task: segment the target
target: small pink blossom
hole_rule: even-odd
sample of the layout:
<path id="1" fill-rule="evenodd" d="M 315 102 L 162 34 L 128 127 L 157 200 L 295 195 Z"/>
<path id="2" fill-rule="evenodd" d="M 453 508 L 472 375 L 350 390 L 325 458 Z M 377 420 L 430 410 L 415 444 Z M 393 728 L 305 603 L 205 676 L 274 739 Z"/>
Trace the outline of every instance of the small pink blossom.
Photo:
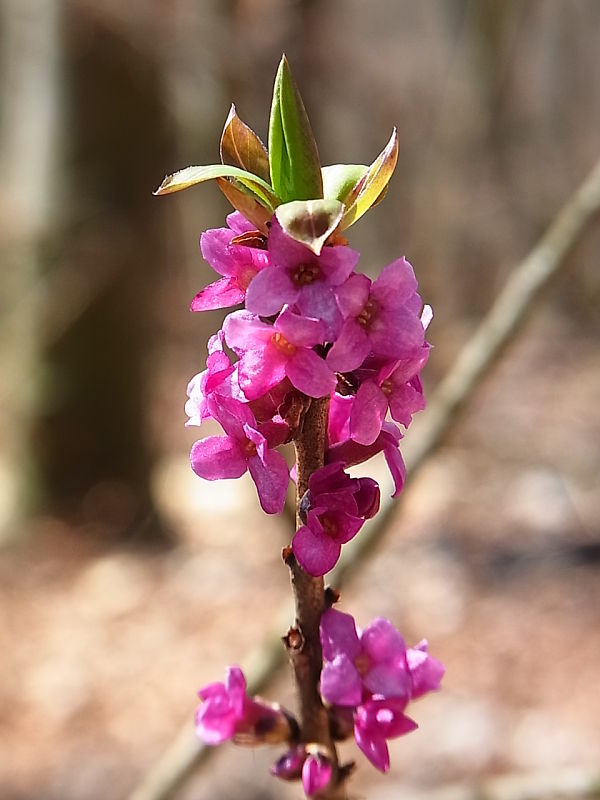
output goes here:
<path id="1" fill-rule="evenodd" d="M 275 216 L 268 237 L 270 268 L 258 275 L 249 288 L 246 300 L 246 308 L 253 313 L 268 316 L 278 313 L 284 305 L 295 305 L 302 315 L 319 318 L 324 322 L 327 339 L 332 342 L 341 327 L 342 319 L 333 289 L 343 283 L 353 270 L 359 259 L 359 253 L 346 246 L 325 246 L 318 257 L 307 247 L 293 239 L 284 231 Z"/>
<path id="2" fill-rule="evenodd" d="M 293 552 L 302 568 L 313 576 L 320 576 L 332 569 L 339 557 L 342 545 L 355 536 L 362 526 L 366 518 L 373 516 L 379 508 L 379 488 L 374 480 L 367 478 L 351 478 L 344 472 L 340 463 L 333 463 L 313 473 L 309 479 L 309 488 L 300 505 L 300 514 L 307 520 L 297 531 L 292 540 Z"/>
<path id="3" fill-rule="evenodd" d="M 266 251 L 238 244 L 231 244 L 232 236 L 252 229 L 251 225 L 236 211 L 227 218 L 228 228 L 210 229 L 202 234 L 200 244 L 203 257 L 215 271 L 224 277 L 201 290 L 194 298 L 191 304 L 191 311 L 200 311 L 230 307 L 243 302 L 248 288 L 257 274 L 269 264 L 269 258 Z"/>
<path id="4" fill-rule="evenodd" d="M 196 442 L 192 448 L 190 456 L 193 471 L 205 480 L 215 480 L 223 478 L 238 478 L 248 470 L 256 486 L 260 504 L 264 511 L 269 514 L 281 513 L 284 505 L 289 481 L 289 473 L 284 457 L 270 447 L 281 443 L 281 439 L 269 442 L 269 432 L 278 435 L 279 427 L 273 431 L 258 425 L 248 406 L 232 398 L 219 397 L 209 400 L 210 414 L 221 423 L 226 436 L 211 436 Z"/>
<path id="5" fill-rule="evenodd" d="M 380 433 L 370 445 L 363 445 L 348 438 L 335 441 L 335 437 L 343 436 L 345 431 L 349 435 L 350 412 L 352 404 L 352 398 L 337 398 L 333 415 L 330 411 L 330 440 L 334 442 L 325 453 L 325 460 L 326 464 L 340 461 L 346 468 L 362 463 L 382 451 L 394 483 L 394 491 L 391 497 L 396 497 L 402 489 L 406 476 L 406 468 L 401 454 L 399 450 L 399 445 L 402 435 L 398 426 L 393 423 L 384 422 Z"/>
<path id="6" fill-rule="evenodd" d="M 412 267 L 405 258 L 396 260 L 385 267 L 377 279 L 372 284 L 367 276 L 359 274 L 353 275 L 342 285 L 337 288 L 336 293 L 339 307 L 345 320 L 338 337 L 327 356 L 327 361 L 336 372 L 347 372 L 359 367 L 371 352 L 382 358 L 399 359 L 409 355 L 424 343 L 424 328 L 420 318 L 421 300 L 417 292 L 417 284 Z"/>
<path id="7" fill-rule="evenodd" d="M 268 392 L 287 377 L 293 386 L 303 393 L 316 398 L 329 395 L 335 388 L 336 378 L 333 372 L 313 349 L 315 345 L 323 344 L 325 334 L 325 327 L 321 320 L 299 316 L 286 307 L 272 326 L 263 322 L 257 317 L 245 311 L 234 312 L 227 317 L 223 327 L 228 345 L 239 355 L 238 376 L 240 386 L 248 400 L 254 400 Z"/>
<path id="8" fill-rule="evenodd" d="M 212 683 L 199 690 L 198 695 L 202 702 L 198 707 L 195 714 L 196 733 L 205 744 L 216 745 L 233 738 L 241 743 L 255 744 L 271 741 L 284 741 L 289 731 L 289 724 L 282 710 L 277 705 L 270 705 L 249 697 L 246 692 L 246 680 L 240 667 L 232 666 L 227 668 L 225 682 Z"/>
<path id="9" fill-rule="evenodd" d="M 316 795 L 329 784 L 332 774 L 332 763 L 319 746 L 315 744 L 306 745 L 302 744 L 290 749 L 273 764 L 270 771 L 275 776 L 287 781 L 292 781 L 301 778 L 305 794 L 309 797 Z"/>
<path id="10" fill-rule="evenodd" d="M 373 443 L 381 431 L 388 409 L 393 419 L 407 427 L 412 419 L 412 414 L 425 408 L 425 402 L 419 374 L 428 357 L 429 347 L 425 345 L 417 350 L 414 356 L 399 361 L 389 362 L 362 375 L 350 415 L 349 433 L 351 438 L 361 444 L 368 445 Z"/>
<path id="11" fill-rule="evenodd" d="M 360 749 L 376 768 L 383 772 L 389 771 L 389 752 L 386 740 L 410 733 L 418 727 L 414 721 L 403 713 L 406 706 L 406 701 L 402 699 L 371 699 L 356 708 L 355 714 L 354 733 L 355 739 Z"/>

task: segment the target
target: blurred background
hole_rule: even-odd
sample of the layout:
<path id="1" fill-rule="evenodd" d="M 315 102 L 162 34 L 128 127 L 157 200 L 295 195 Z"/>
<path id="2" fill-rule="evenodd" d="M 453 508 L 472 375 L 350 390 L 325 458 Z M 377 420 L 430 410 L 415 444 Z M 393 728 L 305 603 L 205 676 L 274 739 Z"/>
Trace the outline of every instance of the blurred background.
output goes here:
<path id="1" fill-rule="evenodd" d="M 435 347 L 423 376 L 430 396 L 515 265 L 524 257 L 600 154 L 600 4 L 595 0 L 160 0 L 1 0 L 0 33 L 0 410 L 0 799 L 87 800 L 127 797 L 193 712 L 197 687 L 222 676 L 225 664 L 241 662 L 273 623 L 272 611 L 289 601 L 288 577 L 278 554 L 290 536 L 287 520 L 263 516 L 247 481 L 205 484 L 189 470 L 188 451 L 198 432 L 184 428 L 185 387 L 190 377 L 204 368 L 206 338 L 220 325 L 220 314 L 191 315 L 187 304 L 212 277 L 197 248 L 201 230 L 222 225 L 228 206 L 213 184 L 161 199 L 151 196 L 165 174 L 187 165 L 218 162 L 218 141 L 230 104 L 266 140 L 272 82 L 281 53 L 286 52 L 310 114 L 323 162 L 371 163 L 397 124 L 401 156 L 385 202 L 349 232 L 371 275 L 401 253 L 411 259 L 435 318 L 428 335 Z M 448 667 L 443 692 L 413 707 L 421 730 L 391 744 L 392 773 L 382 778 L 363 758 L 351 787 L 356 797 L 384 800 L 497 775 L 584 769 L 600 763 L 600 530 L 600 304 L 600 229 L 598 224 L 577 243 L 564 273 L 437 451 L 402 497 L 386 539 L 343 592 L 342 607 L 364 624 L 379 613 L 394 620 L 410 644 L 428 636 L 431 650 Z M 277 753 L 223 747 L 177 795 L 192 800 L 300 797 L 299 786 L 276 783 L 266 772 Z M 293 704 L 289 677 L 284 670 L 266 696 Z"/>

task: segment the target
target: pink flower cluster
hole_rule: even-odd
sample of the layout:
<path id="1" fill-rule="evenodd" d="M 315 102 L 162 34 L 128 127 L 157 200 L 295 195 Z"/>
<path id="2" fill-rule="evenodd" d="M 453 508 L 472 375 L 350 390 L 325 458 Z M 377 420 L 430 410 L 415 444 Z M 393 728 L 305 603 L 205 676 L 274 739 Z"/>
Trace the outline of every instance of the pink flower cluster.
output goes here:
<path id="1" fill-rule="evenodd" d="M 417 727 L 416 723 L 404 714 L 408 702 L 438 688 L 445 669 L 441 663 L 428 654 L 427 643 L 424 639 L 413 648 L 406 648 L 403 638 L 390 621 L 378 617 L 359 634 L 353 616 L 329 608 L 322 616 L 320 630 L 324 662 L 320 688 L 323 699 L 334 707 L 332 715 L 338 714 L 341 720 L 347 720 L 351 714 L 356 742 L 368 759 L 381 771 L 387 772 L 389 768 L 389 755 L 386 740 L 411 732 Z"/>
<path id="2" fill-rule="evenodd" d="M 223 308 L 245 303 L 245 308 L 228 314 L 221 329 L 209 341 L 206 369 L 190 381 L 186 409 L 191 426 L 210 418 L 218 421 L 225 435 L 204 437 L 193 445 L 190 458 L 194 471 L 204 479 L 238 478 L 248 471 L 255 482 L 261 507 L 269 514 L 282 512 L 291 473 L 277 447 L 293 439 L 298 423 L 294 398 L 330 398 L 329 445 L 325 455 L 326 466 L 312 476 L 307 497 L 303 498 L 304 523 L 293 540 L 293 552 L 304 570 L 317 577 L 332 569 L 340 554 L 341 545 L 351 539 L 379 507 L 379 490 L 374 480 L 350 478 L 344 471 L 382 451 L 394 478 L 396 495 L 403 485 L 405 469 L 398 447 L 402 435 L 398 424 L 409 426 L 413 413 L 425 407 L 419 373 L 429 354 L 424 332 L 431 312 L 423 307 L 412 268 L 403 257 L 387 265 L 375 281 L 355 271 L 360 254 L 346 245 L 326 245 L 318 255 L 286 233 L 274 215 L 267 237 L 252 237 L 253 226 L 237 211 L 227 218 L 229 227 L 206 231 L 201 238 L 202 255 L 222 277 L 202 290 L 192 301 L 192 311 Z M 385 421 L 388 412 L 395 422 Z"/>
<path id="3" fill-rule="evenodd" d="M 320 633 L 324 663 L 321 676 L 320 691 L 323 700 L 328 706 L 333 729 L 339 741 L 353 734 L 358 746 L 375 767 L 384 772 L 389 771 L 389 753 L 386 741 L 417 729 L 417 724 L 404 713 L 409 702 L 439 688 L 444 672 L 444 666 L 428 653 L 427 642 L 423 641 L 412 648 L 407 648 L 401 635 L 388 619 L 376 618 L 360 633 L 352 616 L 330 608 L 322 616 Z M 290 728 L 291 715 L 279 707 L 247 696 L 244 675 L 238 667 L 229 667 L 225 683 L 211 684 L 198 692 L 202 702 L 196 713 L 196 730 L 207 744 L 217 744 L 231 738 L 238 743 L 257 744 L 267 741 L 274 743 L 287 741 L 289 748 L 272 766 L 271 773 L 285 780 L 301 779 L 307 797 L 315 795 L 328 784 L 332 774 L 332 765 L 327 753 L 316 743 L 297 743 Z"/>

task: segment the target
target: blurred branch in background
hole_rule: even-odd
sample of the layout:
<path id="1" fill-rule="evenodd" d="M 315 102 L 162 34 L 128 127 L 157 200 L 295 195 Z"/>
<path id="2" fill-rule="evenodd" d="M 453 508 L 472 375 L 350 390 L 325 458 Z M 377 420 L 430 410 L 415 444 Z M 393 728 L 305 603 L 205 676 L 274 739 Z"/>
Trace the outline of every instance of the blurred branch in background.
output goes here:
<path id="1" fill-rule="evenodd" d="M 409 479 L 413 479 L 418 471 L 439 446 L 463 407 L 469 402 L 485 375 L 493 368 L 507 344 L 515 337 L 539 300 L 543 290 L 567 263 L 567 256 L 584 232 L 600 213 L 600 162 L 598 162 L 580 187 L 559 213 L 543 237 L 530 253 L 514 270 L 488 313 L 463 349 L 434 394 L 427 410 L 404 447 Z M 187 721 L 165 752 L 130 796 L 130 800 L 169 800 L 211 751 L 194 737 L 192 722 Z M 358 564 L 364 564 L 364 557 L 385 535 L 391 514 L 396 508 L 389 499 L 377 523 L 366 525 L 361 535 L 346 545 L 337 568 L 330 574 L 330 582 L 338 588 L 351 575 Z M 264 689 L 283 661 L 284 652 L 279 637 L 289 623 L 291 613 L 288 609 L 276 627 L 276 632 L 266 640 L 245 666 L 249 694 L 257 693 Z M 525 780 L 517 790 L 507 794 L 491 792 L 490 797 L 517 799 L 546 797 L 548 784 L 545 780 L 535 789 Z M 463 786 L 456 793 L 440 794 L 440 798 L 466 798 L 488 796 L 486 792 Z M 597 773 L 586 779 L 583 794 L 592 792 L 598 781 Z M 514 786 L 509 782 L 499 782 L 497 788 Z"/>
<path id="2" fill-rule="evenodd" d="M 56 2 L 39 3 L 35 0 L 4 0 L 1 10 L 0 32 L 2 54 L 0 71 L 3 89 L 0 140 L 2 187 L 0 194 L 0 371 L 3 412 L 0 424 L 0 541 L 18 534 L 17 525 L 33 500 L 36 491 L 33 458 L 28 450 L 33 416 L 40 401 L 37 369 L 39 352 L 38 327 L 40 298 L 34 290 L 40 277 L 42 245 L 52 226 L 56 205 L 57 140 L 61 123 L 61 79 L 59 63 L 58 6 Z M 20 313 L 12 313 L 17 306 Z"/>

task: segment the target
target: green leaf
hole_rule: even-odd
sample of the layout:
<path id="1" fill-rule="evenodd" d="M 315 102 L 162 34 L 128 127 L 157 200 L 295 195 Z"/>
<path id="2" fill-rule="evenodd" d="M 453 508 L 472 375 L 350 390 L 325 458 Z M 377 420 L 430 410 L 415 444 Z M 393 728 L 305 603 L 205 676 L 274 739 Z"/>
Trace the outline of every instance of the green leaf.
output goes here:
<path id="1" fill-rule="evenodd" d="M 220 145 L 221 160 L 223 164 L 235 166 L 245 170 L 261 178 L 268 183 L 270 178 L 268 154 L 260 138 L 238 116 L 234 105 L 232 104 L 231 109 L 223 130 Z"/>
<path id="2" fill-rule="evenodd" d="M 345 203 L 347 197 L 358 181 L 362 179 L 369 168 L 365 165 L 343 164 L 337 164 L 328 166 L 322 168 L 322 174 L 324 194 L 324 198 L 336 199 L 343 203 Z"/>
<path id="3" fill-rule="evenodd" d="M 297 241 L 311 249 L 315 254 L 319 255 L 326 241 L 336 229 L 341 221 L 344 210 L 343 204 L 333 199 L 316 199 L 318 200 L 294 201 L 280 205 L 275 212 L 275 216 L 287 234 Z"/>
<path id="4" fill-rule="evenodd" d="M 268 232 L 268 223 L 272 216 L 272 210 L 264 206 L 256 197 L 250 193 L 248 189 L 236 183 L 233 179 L 221 178 L 217 178 L 216 181 L 219 188 L 224 195 L 234 208 L 238 210 L 245 218 L 255 225 L 257 229 L 266 235 Z"/>
<path id="5" fill-rule="evenodd" d="M 348 194 L 345 199 L 346 208 L 340 228 L 343 231 L 355 222 L 372 206 L 380 199 L 390 180 L 396 165 L 398 154 L 398 147 L 397 132 L 395 128 L 386 146 L 362 177 Z"/>
<path id="6" fill-rule="evenodd" d="M 179 191 L 200 183 L 218 178 L 235 178 L 242 186 L 246 188 L 267 208 L 272 212 L 279 202 L 270 186 L 261 178 L 246 171 L 233 166 L 220 164 L 204 166 L 191 166 L 166 177 L 154 194 L 163 195 Z"/>
<path id="7" fill-rule="evenodd" d="M 275 79 L 269 127 L 269 158 L 271 182 L 273 189 L 283 203 L 295 200 L 306 200 L 323 198 L 323 189 L 320 164 L 317 148 L 308 117 L 299 92 L 292 76 L 287 59 L 283 55 Z"/>

